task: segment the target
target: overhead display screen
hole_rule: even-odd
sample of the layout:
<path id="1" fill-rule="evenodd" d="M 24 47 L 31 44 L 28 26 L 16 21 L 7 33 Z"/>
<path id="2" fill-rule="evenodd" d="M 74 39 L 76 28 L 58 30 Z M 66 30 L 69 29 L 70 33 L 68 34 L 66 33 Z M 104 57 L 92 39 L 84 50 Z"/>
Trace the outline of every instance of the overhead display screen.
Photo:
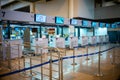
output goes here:
<path id="1" fill-rule="evenodd" d="M 64 18 L 62 17 L 55 17 L 55 23 L 58 24 L 64 24 Z"/>
<path id="2" fill-rule="evenodd" d="M 105 27 L 105 23 L 100 23 L 99 26 L 101 27 Z"/>
<path id="3" fill-rule="evenodd" d="M 97 23 L 96 22 L 92 22 L 92 27 L 97 27 Z"/>
<path id="4" fill-rule="evenodd" d="M 106 27 L 109 28 L 110 26 L 110 24 L 106 24 Z"/>
<path id="5" fill-rule="evenodd" d="M 117 26 L 115 23 L 111 25 L 112 28 L 116 28 Z"/>
<path id="6" fill-rule="evenodd" d="M 39 14 L 35 14 L 35 22 L 46 22 L 46 16 L 44 15 Z"/>
<path id="7" fill-rule="evenodd" d="M 83 21 L 83 26 L 87 27 L 88 25 L 88 21 L 84 20 Z"/>
<path id="8" fill-rule="evenodd" d="M 71 19 L 70 22 L 70 24 L 75 25 L 77 25 L 77 20 L 75 19 Z"/>

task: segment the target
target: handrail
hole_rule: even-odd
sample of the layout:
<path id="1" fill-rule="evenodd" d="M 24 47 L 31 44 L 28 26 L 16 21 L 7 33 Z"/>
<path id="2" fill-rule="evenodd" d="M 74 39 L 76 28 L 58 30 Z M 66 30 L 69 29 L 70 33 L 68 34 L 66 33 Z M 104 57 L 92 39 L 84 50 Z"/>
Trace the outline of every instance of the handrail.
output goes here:
<path id="1" fill-rule="evenodd" d="M 10 75 L 22 72 L 28 70 L 38 67 L 45 65 L 50 63 L 50 61 L 49 61 L 39 64 L 26 68 L 18 70 L 4 74 L 0 75 L 0 77 L 4 77 Z M 93 55 L 105 52 L 117 47 L 120 47 L 120 46 L 115 46 L 110 48 L 105 50 L 92 53 L 80 55 L 71 56 L 61 57 L 63 60 L 71 58 L 83 57 L 86 56 Z M 51 63 L 59 61 L 59 59 L 56 59 L 51 61 L 53 62 Z"/>

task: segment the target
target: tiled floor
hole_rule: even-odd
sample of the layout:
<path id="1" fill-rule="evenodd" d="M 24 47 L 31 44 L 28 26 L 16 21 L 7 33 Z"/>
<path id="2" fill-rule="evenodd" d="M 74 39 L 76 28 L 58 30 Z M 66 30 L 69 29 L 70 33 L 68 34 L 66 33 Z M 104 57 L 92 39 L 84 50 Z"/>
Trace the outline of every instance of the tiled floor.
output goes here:
<path id="1" fill-rule="evenodd" d="M 63 60 L 63 76 L 63 80 L 117 80 L 120 75 L 120 48 L 116 48 L 114 57 L 115 63 L 113 66 L 112 62 L 113 64 L 113 50 L 112 50 L 102 53 L 100 63 L 101 63 L 100 68 L 101 73 L 102 71 L 103 76 L 101 77 L 97 77 L 96 75 L 98 72 L 98 54 L 90 56 L 89 55 L 90 60 L 87 61 L 86 58 L 87 57 L 75 58 L 75 63 L 77 63 L 77 65 L 70 65 L 73 63 L 73 59 L 72 58 L 70 59 Z M 22 73 L 16 74 L 9 76 L 1 78 L 0 80 L 39 80 L 41 77 L 41 67 L 37 67 L 39 68 L 32 69 L 33 74 L 32 72 L 33 77 L 32 78 L 28 75 L 26 76 Z M 52 64 L 52 80 L 62 80 L 62 79 L 58 79 L 59 72 L 59 62 L 56 62 Z M 42 66 L 43 70 L 43 80 L 50 80 L 49 76 L 50 76 L 49 64 Z M 40 58 L 41 60 L 40 56 L 36 57 L 33 57 L 31 61 L 32 63 L 32 65 L 39 64 L 41 63 Z M 86 49 L 85 48 L 75 49 L 75 55 L 84 54 L 86 53 Z M 88 52 L 90 53 L 99 51 L 99 47 L 89 47 L 89 51 Z M 68 56 L 73 55 L 73 51 L 71 50 L 67 50 L 66 52 L 66 56 Z M 50 57 L 48 56 L 50 55 L 44 55 L 43 62 L 48 61 Z M 111 46 L 109 45 L 105 45 L 101 47 L 101 50 L 104 50 L 109 48 Z M 30 66 L 29 61 L 30 62 L 29 58 L 26 58 L 26 62 L 29 62 L 25 64 L 26 67 L 28 67 Z M 17 65 L 18 62 L 17 59 L 16 60 L 12 60 L 12 65 Z M 0 70 L 0 74 L 1 74 L 9 71 L 5 69 L 1 69 L 3 70 Z M 21 67 L 20 67 L 22 70 L 23 66 L 23 59 L 20 59 Z M 58 56 L 54 53 L 51 55 L 54 55 L 53 59 L 57 59 L 58 58 L 54 56 Z M 18 69 L 18 67 L 17 67 L 14 69 L 12 70 Z M 30 71 L 27 71 L 27 73 L 30 73 Z M 33 78 L 35 77 L 39 79 L 37 79 Z M 65 54 L 62 55 L 65 56 Z M 12 66 L 13 69 L 14 66 Z"/>

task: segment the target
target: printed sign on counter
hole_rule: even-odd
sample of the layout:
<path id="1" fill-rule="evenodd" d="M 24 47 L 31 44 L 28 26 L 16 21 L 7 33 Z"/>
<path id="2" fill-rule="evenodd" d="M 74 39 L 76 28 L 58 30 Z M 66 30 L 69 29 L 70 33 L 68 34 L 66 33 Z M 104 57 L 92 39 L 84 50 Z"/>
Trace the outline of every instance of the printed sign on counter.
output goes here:
<path id="1" fill-rule="evenodd" d="M 109 42 L 109 36 L 107 35 L 105 36 L 106 42 Z"/>
<path id="2" fill-rule="evenodd" d="M 106 37 L 104 36 L 102 36 L 103 40 L 103 43 L 106 42 Z"/>
<path id="3" fill-rule="evenodd" d="M 48 39 L 46 38 L 37 38 L 33 41 L 35 41 L 34 45 L 36 46 L 35 49 L 35 53 L 38 54 L 44 53 L 48 53 L 48 47 L 47 49 L 48 45 Z"/>
<path id="4" fill-rule="evenodd" d="M 96 43 L 100 43 L 100 37 L 98 36 L 96 36 Z"/>
<path id="5" fill-rule="evenodd" d="M 96 38 L 96 36 L 92 36 L 92 43 L 90 44 L 96 44 L 97 43 Z"/>
<path id="6" fill-rule="evenodd" d="M 63 38 L 56 38 L 56 47 L 59 48 L 65 48 L 65 39 Z"/>
<path id="7" fill-rule="evenodd" d="M 77 47 L 78 45 L 78 37 L 70 37 L 70 48 Z"/>
<path id="8" fill-rule="evenodd" d="M 7 43 L 6 43 L 6 49 L 7 51 L 5 53 L 10 53 L 11 54 L 10 57 L 12 60 L 13 58 L 17 58 L 22 56 L 22 40 L 7 40 Z M 10 52 L 9 52 L 9 50 L 7 50 L 7 48 L 9 48 L 9 45 L 10 45 Z M 5 57 L 8 57 L 8 55 L 5 55 Z M 8 45 L 8 44 L 10 44 Z"/>
<path id="9" fill-rule="evenodd" d="M 99 36 L 100 42 L 101 43 L 103 43 L 103 36 Z"/>
<path id="10" fill-rule="evenodd" d="M 82 36 L 81 39 L 81 44 L 82 46 L 87 45 L 88 45 L 88 37 L 86 36 Z"/>

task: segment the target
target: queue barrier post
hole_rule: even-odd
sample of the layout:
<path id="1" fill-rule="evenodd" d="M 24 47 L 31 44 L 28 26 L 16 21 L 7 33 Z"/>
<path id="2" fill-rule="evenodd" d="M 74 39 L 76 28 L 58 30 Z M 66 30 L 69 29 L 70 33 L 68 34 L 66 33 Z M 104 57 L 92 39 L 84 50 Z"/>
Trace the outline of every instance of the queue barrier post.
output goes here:
<path id="1" fill-rule="evenodd" d="M 86 60 L 90 60 L 90 58 L 88 56 L 89 51 L 88 50 L 88 46 L 86 46 L 86 54 L 87 52 Z"/>
<path id="2" fill-rule="evenodd" d="M 49 68 L 50 66 L 49 75 L 49 80 L 52 80 L 52 52 L 50 50 L 50 61 Z"/>
<path id="3" fill-rule="evenodd" d="M 97 72 L 96 76 L 101 77 L 103 76 L 103 73 L 101 71 L 101 62 L 100 64 L 101 58 L 101 46 L 99 46 L 99 50 L 98 57 L 98 71 L 97 69 L 98 73 Z"/>
<path id="4" fill-rule="evenodd" d="M 20 71 L 20 44 L 18 44 L 18 65 Z"/>
<path id="5" fill-rule="evenodd" d="M 61 62 L 61 80 L 63 80 L 63 61 L 62 57 L 60 58 Z"/>
<path id="6" fill-rule="evenodd" d="M 116 55 L 115 57 L 116 51 L 115 53 L 116 47 L 115 48 L 113 44 L 114 49 L 113 47 L 112 52 L 112 64 L 115 65 L 116 63 L 115 64 L 115 59 Z"/>
<path id="7" fill-rule="evenodd" d="M 8 52 L 5 54 L 7 54 L 8 62 L 8 67 L 12 72 L 11 68 L 12 70 L 11 65 L 12 67 L 11 62 L 11 48 L 10 44 L 6 45 L 8 46 Z"/>
<path id="8" fill-rule="evenodd" d="M 41 66 L 41 80 L 43 80 L 43 66 Z M 42 48 L 41 47 L 41 52 L 40 59 L 41 57 L 40 61 L 41 59 L 41 65 L 43 62 L 42 52 Z"/>
<path id="9" fill-rule="evenodd" d="M 70 65 L 74 65 L 73 66 L 78 64 L 75 62 L 75 58 L 73 58 L 73 63 Z M 73 56 L 75 56 L 75 48 L 73 48 Z"/>

